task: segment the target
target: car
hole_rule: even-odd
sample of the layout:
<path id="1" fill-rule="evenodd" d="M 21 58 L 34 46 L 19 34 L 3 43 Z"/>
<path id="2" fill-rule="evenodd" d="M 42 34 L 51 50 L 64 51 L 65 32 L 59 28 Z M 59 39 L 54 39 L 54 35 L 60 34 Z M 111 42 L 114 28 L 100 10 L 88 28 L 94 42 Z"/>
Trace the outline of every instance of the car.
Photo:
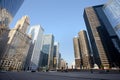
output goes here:
<path id="1" fill-rule="evenodd" d="M 31 72 L 37 72 L 35 70 L 31 70 Z"/>

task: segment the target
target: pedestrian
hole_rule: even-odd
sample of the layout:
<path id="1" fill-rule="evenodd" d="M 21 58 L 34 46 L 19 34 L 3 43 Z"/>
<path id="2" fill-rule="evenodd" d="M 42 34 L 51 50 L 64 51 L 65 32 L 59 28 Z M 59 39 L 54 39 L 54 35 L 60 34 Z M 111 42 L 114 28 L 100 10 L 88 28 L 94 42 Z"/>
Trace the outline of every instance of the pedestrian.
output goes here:
<path id="1" fill-rule="evenodd" d="M 93 73 L 93 69 L 91 67 L 90 72 Z"/>

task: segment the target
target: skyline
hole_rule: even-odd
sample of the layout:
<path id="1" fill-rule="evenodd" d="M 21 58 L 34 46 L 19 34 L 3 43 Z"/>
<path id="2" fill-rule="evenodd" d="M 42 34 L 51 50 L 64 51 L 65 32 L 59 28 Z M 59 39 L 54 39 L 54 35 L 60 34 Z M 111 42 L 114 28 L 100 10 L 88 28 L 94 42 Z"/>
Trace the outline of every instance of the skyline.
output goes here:
<path id="1" fill-rule="evenodd" d="M 30 26 L 36 25 L 39 24 L 43 27 L 44 31 L 44 34 L 47 34 L 52 33 L 54 35 L 55 39 L 55 41 L 59 42 L 60 46 L 60 50 L 59 50 L 62 56 L 62 58 L 66 60 L 66 62 L 68 62 L 69 66 L 74 60 L 74 56 L 73 41 L 73 37 L 77 35 L 80 30 L 86 29 L 83 17 L 83 12 L 84 8 L 91 6 L 93 6 L 105 3 L 109 0 L 94 0 L 90 2 L 88 1 L 90 0 L 80 1 L 81 0 L 71 1 L 68 0 L 64 1 L 65 0 L 59 1 L 61 0 L 57 1 L 54 0 L 50 1 L 49 0 L 39 1 L 39 0 L 35 2 L 34 0 L 28 1 L 30 0 L 25 0 L 23 4 L 18 12 L 15 16 L 15 17 L 10 26 L 10 28 L 14 28 L 15 25 L 18 19 L 19 19 L 23 16 L 27 14 L 30 18 Z"/>

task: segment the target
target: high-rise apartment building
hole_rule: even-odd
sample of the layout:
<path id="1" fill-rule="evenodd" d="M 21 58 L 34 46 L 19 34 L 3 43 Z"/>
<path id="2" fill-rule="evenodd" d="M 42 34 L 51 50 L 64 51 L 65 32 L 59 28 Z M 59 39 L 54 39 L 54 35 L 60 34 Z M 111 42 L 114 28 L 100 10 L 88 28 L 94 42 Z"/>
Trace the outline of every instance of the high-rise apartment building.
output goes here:
<path id="1" fill-rule="evenodd" d="M 105 5 L 104 3 L 103 10 L 105 13 L 108 19 L 114 30 L 119 38 L 120 40 L 120 0 L 109 0 Z"/>
<path id="2" fill-rule="evenodd" d="M 82 64 L 82 59 L 80 54 L 80 50 L 79 39 L 78 37 L 75 37 L 73 38 L 74 50 L 75 61 L 75 65 L 77 69 L 78 69 L 82 68 L 80 67 Z"/>
<path id="3" fill-rule="evenodd" d="M 48 54 L 48 67 L 49 69 L 53 69 L 53 56 L 54 42 L 54 36 L 51 34 L 45 34 L 43 38 L 43 42 L 42 45 L 43 43 L 42 48 L 42 52 Z"/>
<path id="4" fill-rule="evenodd" d="M 78 33 L 79 37 L 77 38 L 79 38 L 80 52 L 82 59 L 82 65 L 83 69 L 90 69 L 91 68 L 90 65 L 91 67 L 90 60 L 90 53 L 91 53 L 89 44 L 87 34 L 85 30 L 83 30 Z"/>
<path id="5" fill-rule="evenodd" d="M 32 56 L 31 56 L 31 62 L 30 62 L 30 65 L 29 68 L 31 68 L 31 69 L 36 69 L 37 71 L 38 67 L 39 67 L 39 60 L 40 60 L 41 49 L 42 49 L 42 39 L 43 39 L 43 32 L 44 32 L 43 28 L 40 25 L 35 25 L 35 26 L 30 27 L 29 31 L 28 31 L 28 34 L 30 34 L 32 38 L 32 43 L 31 44 L 32 44 L 32 48 L 34 49 L 31 51 L 31 53 L 29 53 L 30 55 L 32 54 Z M 29 52 L 30 52 L 30 51 Z"/>
<path id="6" fill-rule="evenodd" d="M 94 60 L 95 62 L 99 67 L 100 68 L 104 67 L 105 68 L 115 67 L 116 65 L 119 66 L 119 61 L 120 63 L 119 58 L 120 56 L 118 50 L 115 46 L 113 40 L 116 41 L 117 39 L 117 37 L 108 19 L 103 10 L 103 5 L 100 5 L 96 6 L 85 8 L 84 13 L 84 18 L 86 25 L 86 26 L 90 40 L 91 45 L 93 53 Z"/>
<path id="7" fill-rule="evenodd" d="M 25 16 L 21 18 L 16 24 L 15 28 L 10 31 L 9 34 L 8 39 L 7 46 L 1 61 L 0 64 L 0 68 L 3 70 L 22 70 L 24 67 L 25 62 L 28 51 L 30 44 L 31 40 L 30 38 L 26 33 L 27 28 L 29 25 L 29 18 L 26 16 Z"/>
<path id="8" fill-rule="evenodd" d="M 74 49 L 75 61 L 75 68 L 78 69 L 90 69 L 91 67 L 90 54 L 90 48 L 88 40 L 86 31 L 84 30 L 80 31 L 78 34 L 78 38 L 77 36 L 73 38 Z"/>
<path id="9" fill-rule="evenodd" d="M 15 15 L 18 10 L 22 4 L 24 0 L 0 0 L 0 37 L 1 37 L 3 33 L 7 31 L 9 29 L 8 26 L 9 28 L 9 23 L 10 23 L 12 19 Z"/>

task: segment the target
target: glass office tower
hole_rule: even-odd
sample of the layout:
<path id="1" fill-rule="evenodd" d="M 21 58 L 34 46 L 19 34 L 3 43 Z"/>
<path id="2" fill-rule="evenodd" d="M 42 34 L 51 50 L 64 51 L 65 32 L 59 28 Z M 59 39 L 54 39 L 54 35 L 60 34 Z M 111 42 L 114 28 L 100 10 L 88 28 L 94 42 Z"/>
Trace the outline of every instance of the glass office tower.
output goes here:
<path id="1" fill-rule="evenodd" d="M 86 8 L 85 7 L 84 14 L 84 18 L 86 26 L 90 40 L 91 45 L 93 53 L 94 60 L 95 62 L 99 67 L 99 68 L 103 68 L 104 65 L 104 68 L 108 68 L 120 66 L 120 61 L 119 57 L 120 59 L 119 45 L 116 44 L 119 44 L 118 38 L 115 32 L 112 27 L 108 18 L 104 12 L 103 9 L 103 5 L 97 5 L 99 6 L 94 6 Z"/>
<path id="2" fill-rule="evenodd" d="M 13 20 L 12 19 L 15 15 L 22 4 L 24 0 L 0 0 L 0 37 L 8 28 L 9 23 Z"/>
<path id="3" fill-rule="evenodd" d="M 104 5 L 103 9 L 105 13 L 113 28 L 120 40 L 120 0 L 110 0 Z"/>
<path id="4" fill-rule="evenodd" d="M 32 43 L 33 47 L 32 45 L 33 49 L 30 54 L 32 54 L 30 64 L 30 68 L 33 69 L 37 70 L 39 66 L 39 61 L 41 56 L 42 42 L 44 30 L 41 26 L 42 25 L 35 25 L 31 27 L 30 28 L 28 34 L 30 34 L 32 38 Z"/>
<path id="5" fill-rule="evenodd" d="M 49 69 L 53 69 L 53 56 L 54 42 L 54 36 L 51 34 L 45 34 L 43 38 L 43 43 L 41 44 L 43 44 L 42 48 L 42 52 L 48 54 L 48 67 Z"/>

